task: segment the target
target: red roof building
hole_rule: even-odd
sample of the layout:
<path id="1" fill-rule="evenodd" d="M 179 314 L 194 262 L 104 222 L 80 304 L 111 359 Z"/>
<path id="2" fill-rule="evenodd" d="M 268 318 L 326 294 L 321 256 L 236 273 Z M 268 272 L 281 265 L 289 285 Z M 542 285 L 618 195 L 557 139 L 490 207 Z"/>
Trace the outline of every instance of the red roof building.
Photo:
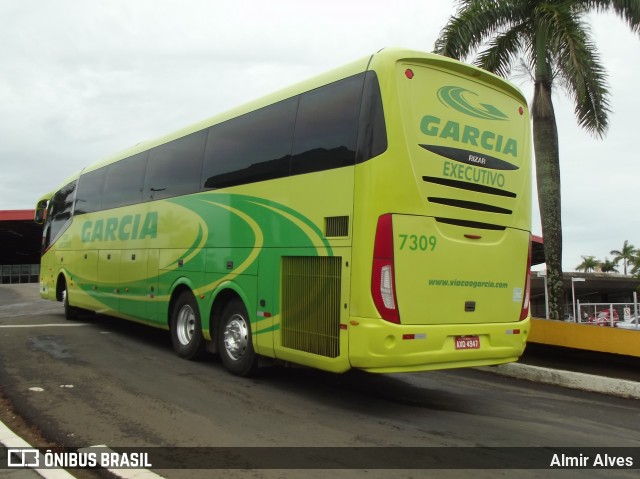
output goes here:
<path id="1" fill-rule="evenodd" d="M 42 227 L 34 222 L 34 210 L 5 210 L 0 212 L 0 283 L 37 282 L 40 256 L 40 250 L 42 231 Z"/>

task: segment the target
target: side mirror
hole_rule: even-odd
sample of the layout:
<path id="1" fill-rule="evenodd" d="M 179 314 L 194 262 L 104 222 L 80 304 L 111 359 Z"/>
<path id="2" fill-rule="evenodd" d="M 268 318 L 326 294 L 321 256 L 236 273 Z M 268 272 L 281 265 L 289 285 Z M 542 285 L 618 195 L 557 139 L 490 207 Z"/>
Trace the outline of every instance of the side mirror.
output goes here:
<path id="1" fill-rule="evenodd" d="M 36 224 L 43 224 L 45 220 L 46 213 L 48 202 L 48 200 L 42 200 L 38 202 L 35 212 L 34 216 L 34 220 Z"/>

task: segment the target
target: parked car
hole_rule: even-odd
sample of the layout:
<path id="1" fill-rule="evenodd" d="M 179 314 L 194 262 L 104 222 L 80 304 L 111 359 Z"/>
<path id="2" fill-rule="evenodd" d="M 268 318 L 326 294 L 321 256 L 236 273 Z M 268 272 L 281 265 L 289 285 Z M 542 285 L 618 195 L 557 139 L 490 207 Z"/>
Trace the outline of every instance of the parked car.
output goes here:
<path id="1" fill-rule="evenodd" d="M 619 316 L 616 310 L 607 309 L 603 310 L 591 315 L 587 318 L 586 323 L 590 324 L 594 324 L 600 326 L 616 326 L 619 321 Z"/>
<path id="2" fill-rule="evenodd" d="M 636 316 L 632 316 L 631 319 L 627 320 L 619 321 L 616 325 L 618 328 L 625 329 L 637 330 L 640 331 L 640 319 Z"/>

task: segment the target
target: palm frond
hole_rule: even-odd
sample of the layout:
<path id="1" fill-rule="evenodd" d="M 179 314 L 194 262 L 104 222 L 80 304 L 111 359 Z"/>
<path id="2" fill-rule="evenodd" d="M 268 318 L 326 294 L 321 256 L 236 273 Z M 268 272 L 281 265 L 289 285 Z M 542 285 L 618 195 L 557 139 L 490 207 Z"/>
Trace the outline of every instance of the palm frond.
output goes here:
<path id="1" fill-rule="evenodd" d="M 606 69 L 601 64 L 596 47 L 589 39 L 589 31 L 587 25 L 575 19 L 571 19 L 563 30 L 559 25 L 556 31 L 558 35 L 557 42 L 559 46 L 558 55 L 556 66 L 562 79 L 561 83 L 569 96 L 573 99 L 575 105 L 574 112 L 580 126 L 595 136 L 602 137 L 606 132 L 608 125 L 609 106 Z"/>
<path id="2" fill-rule="evenodd" d="M 490 38 L 494 37 L 499 32 L 508 30 L 513 25 L 521 21 L 521 9 L 513 7 L 523 2 L 519 1 L 509 1 L 497 2 L 490 0 L 468 0 L 457 3 L 459 7 L 456 15 L 452 17 L 441 31 L 434 46 L 434 52 L 443 55 L 458 59 L 465 59 Z"/>
<path id="3" fill-rule="evenodd" d="M 640 1 L 636 0 L 573 0 L 575 10 L 580 8 L 579 13 L 585 13 L 588 11 L 594 10 L 601 12 L 613 11 L 617 15 L 623 19 L 634 33 L 640 34 Z"/>
<path id="4" fill-rule="evenodd" d="M 490 41 L 487 49 L 480 53 L 475 62 L 476 65 L 484 69 L 505 77 L 510 75 L 512 67 L 517 61 L 519 53 L 523 51 L 525 47 L 526 32 L 528 28 L 524 22 L 508 30 L 502 34 L 497 35 L 494 39 Z"/>

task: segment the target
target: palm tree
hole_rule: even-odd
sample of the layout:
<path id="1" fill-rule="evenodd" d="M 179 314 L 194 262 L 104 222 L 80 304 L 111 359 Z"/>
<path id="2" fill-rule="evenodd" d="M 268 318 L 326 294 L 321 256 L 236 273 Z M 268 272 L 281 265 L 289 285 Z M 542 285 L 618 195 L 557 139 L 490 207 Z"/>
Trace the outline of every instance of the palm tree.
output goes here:
<path id="1" fill-rule="evenodd" d="M 531 106 L 538 192 L 548 283 L 549 312 L 552 319 L 561 319 L 563 309 L 562 244 L 560 177 L 558 137 L 552 97 L 553 86 L 563 87 L 574 102 L 578 124 L 596 137 L 602 137 L 607 130 L 609 109 L 606 75 L 595 46 L 591 40 L 585 18 L 588 11 L 613 11 L 625 20 L 634 33 L 640 33 L 640 0 L 459 0 L 457 12 L 442 30 L 435 44 L 435 52 L 463 60 L 478 48 L 487 46 L 474 62 L 480 67 L 505 77 L 509 75 L 513 67 L 525 65 L 534 83 L 533 102 Z"/>
<path id="2" fill-rule="evenodd" d="M 596 260 L 594 256 L 582 256 L 583 262 L 574 268 L 577 271 L 592 272 L 600 265 L 600 261 Z"/>
<path id="3" fill-rule="evenodd" d="M 621 259 L 623 262 L 623 267 L 624 275 L 627 275 L 627 267 L 629 263 L 633 258 L 636 250 L 633 245 L 629 244 L 628 240 L 625 240 L 623 246 L 621 250 L 614 250 L 610 251 L 610 254 L 614 255 L 613 261 L 617 264 Z"/>
<path id="4" fill-rule="evenodd" d="M 600 262 L 599 263 L 600 270 L 604 273 L 614 272 L 618 272 L 617 269 L 617 262 L 609 260 L 607 257 L 604 261 Z"/>
<path id="5" fill-rule="evenodd" d="M 640 250 L 636 250 L 635 254 L 629 262 L 629 264 L 631 267 L 630 274 L 636 277 L 640 278 Z"/>

